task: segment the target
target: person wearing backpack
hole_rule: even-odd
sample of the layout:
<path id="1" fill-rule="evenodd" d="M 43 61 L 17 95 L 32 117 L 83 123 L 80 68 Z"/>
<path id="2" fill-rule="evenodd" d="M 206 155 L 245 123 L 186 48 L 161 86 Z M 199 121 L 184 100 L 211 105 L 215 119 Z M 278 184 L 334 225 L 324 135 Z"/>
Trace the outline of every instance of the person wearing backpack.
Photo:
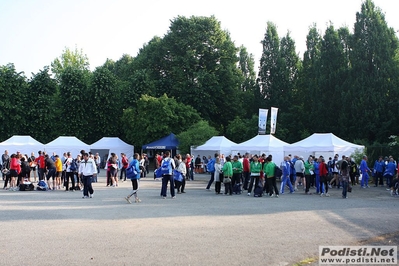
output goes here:
<path id="1" fill-rule="evenodd" d="M 165 154 L 165 158 L 161 161 L 161 165 L 162 181 L 161 195 L 165 200 L 166 198 L 168 182 L 170 182 L 170 191 L 172 199 L 175 199 L 175 192 L 173 174 L 173 170 L 175 166 L 174 160 L 170 157 L 170 152 L 166 150 Z"/>
<path id="2" fill-rule="evenodd" d="M 70 191 L 74 191 L 73 189 L 75 186 L 74 172 L 76 169 L 74 170 L 74 161 L 70 152 L 67 152 L 67 158 L 64 162 L 65 167 L 66 171 L 66 174 L 64 182 L 65 186 L 65 191 L 68 191 L 69 189 L 69 179 L 71 179 L 72 185 L 72 189 L 70 189 Z"/>
<path id="3" fill-rule="evenodd" d="M 211 190 L 210 188 L 213 182 L 214 182 L 215 174 L 215 162 L 217 157 L 218 159 L 219 155 L 218 153 L 215 153 L 214 158 L 209 160 L 206 166 L 207 171 L 211 174 L 211 177 L 207 185 L 206 190 L 210 191 Z"/>
<path id="4" fill-rule="evenodd" d="M 138 197 L 137 192 L 139 189 L 139 182 L 141 174 L 140 172 L 140 168 L 139 157 L 140 157 L 138 153 L 135 153 L 133 157 L 133 159 L 129 164 L 127 168 L 131 168 L 132 167 L 136 174 L 134 175 L 130 178 L 132 183 L 132 191 L 129 195 L 125 197 L 125 199 L 128 203 L 132 203 L 130 199 L 133 195 L 136 203 L 140 203 L 141 201 Z"/>

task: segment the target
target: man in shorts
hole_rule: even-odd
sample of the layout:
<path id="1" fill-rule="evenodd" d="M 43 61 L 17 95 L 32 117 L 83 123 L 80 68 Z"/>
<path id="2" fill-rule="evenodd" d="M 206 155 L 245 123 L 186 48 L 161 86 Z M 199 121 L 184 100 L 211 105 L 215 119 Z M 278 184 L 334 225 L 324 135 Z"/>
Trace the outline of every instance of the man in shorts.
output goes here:
<path id="1" fill-rule="evenodd" d="M 304 188 L 305 186 L 305 178 L 304 173 L 305 169 L 304 162 L 304 157 L 302 156 L 300 156 L 298 160 L 296 160 L 294 167 L 295 168 L 296 176 L 295 187 L 295 191 L 299 190 L 297 188 L 299 182 L 302 182 Z"/>
<path id="2" fill-rule="evenodd" d="M 47 183 L 49 190 L 55 190 L 56 184 L 55 180 L 56 170 L 55 162 L 53 161 L 51 157 L 47 156 L 49 155 L 47 153 L 45 156 L 45 164 L 47 173 L 46 175 L 47 179 Z M 53 184 L 52 188 L 51 188 L 49 179 L 52 178 Z"/>

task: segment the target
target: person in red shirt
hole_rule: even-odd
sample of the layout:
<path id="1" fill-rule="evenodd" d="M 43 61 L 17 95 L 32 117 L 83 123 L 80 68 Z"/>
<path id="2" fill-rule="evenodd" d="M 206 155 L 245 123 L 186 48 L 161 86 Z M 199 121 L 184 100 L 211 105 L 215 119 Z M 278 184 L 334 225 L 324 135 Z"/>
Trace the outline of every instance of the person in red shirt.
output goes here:
<path id="1" fill-rule="evenodd" d="M 11 191 L 15 191 L 17 190 L 16 181 L 21 171 L 21 167 L 20 164 L 19 159 L 16 154 L 12 154 L 11 156 L 10 167 L 10 177 L 11 175 L 10 189 Z"/>
<path id="2" fill-rule="evenodd" d="M 243 190 L 248 190 L 248 185 L 250 178 L 250 166 L 249 157 L 249 153 L 245 153 L 243 160 L 243 177 L 244 179 Z"/>
<path id="3" fill-rule="evenodd" d="M 321 192 L 320 196 L 329 196 L 328 191 L 328 170 L 326 162 L 325 164 L 325 160 L 322 156 L 318 159 L 321 161 L 319 164 L 320 185 L 320 192 Z M 323 187 L 324 185 L 324 189 Z"/>
<path id="4" fill-rule="evenodd" d="M 40 151 L 38 151 L 39 156 L 35 159 L 36 164 L 37 162 L 38 167 L 38 171 L 39 181 L 42 180 L 44 180 L 45 166 L 45 161 L 44 152 Z"/>
<path id="5" fill-rule="evenodd" d="M 124 153 L 121 153 L 121 158 L 122 156 L 121 163 L 122 161 L 122 166 L 120 174 L 120 180 L 126 181 L 126 170 L 129 165 L 129 163 L 128 159 Z M 124 179 L 123 177 L 124 174 Z"/>

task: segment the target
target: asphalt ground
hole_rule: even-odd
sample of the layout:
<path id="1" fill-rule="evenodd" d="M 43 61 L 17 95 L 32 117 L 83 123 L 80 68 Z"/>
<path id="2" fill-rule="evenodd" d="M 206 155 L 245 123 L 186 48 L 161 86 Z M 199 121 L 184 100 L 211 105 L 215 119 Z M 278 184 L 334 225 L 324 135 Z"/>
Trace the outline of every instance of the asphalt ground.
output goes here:
<path id="1" fill-rule="evenodd" d="M 308 263 L 316 265 L 319 245 L 398 245 L 399 218 L 398 213 L 399 198 L 390 196 L 384 187 L 362 189 L 358 186 L 354 186 L 352 193 L 348 193 L 348 199 L 342 199 L 340 189 L 330 189 L 330 197 L 320 197 L 316 195 L 305 195 L 301 189 L 297 193 L 281 195 L 277 198 L 264 197 L 260 198 L 248 197 L 246 193 L 231 196 L 217 195 L 212 191 L 204 190 L 210 176 L 206 174 L 195 175 L 195 181 L 187 181 L 186 194 L 177 194 L 175 199 L 171 199 L 169 190 L 167 199 L 160 198 L 161 181 L 149 177 L 141 179 L 139 194 L 142 202 L 129 204 L 123 198 L 132 190 L 130 181 L 121 183 L 116 187 L 106 187 L 103 171 L 94 187 L 94 199 L 82 199 L 82 192 L 48 191 L 13 192 L 0 190 L 0 225 L 2 232 L 0 247 L 0 265 L 210 265 L 304 265 Z"/>

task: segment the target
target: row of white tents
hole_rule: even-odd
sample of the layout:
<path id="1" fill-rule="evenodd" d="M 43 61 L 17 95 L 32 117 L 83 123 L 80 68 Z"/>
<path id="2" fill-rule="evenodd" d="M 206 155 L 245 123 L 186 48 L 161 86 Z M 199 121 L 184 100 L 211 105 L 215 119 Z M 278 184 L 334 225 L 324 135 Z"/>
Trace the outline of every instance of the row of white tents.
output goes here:
<path id="1" fill-rule="evenodd" d="M 340 138 L 331 133 L 315 133 L 307 138 L 292 144 L 287 143 L 271 135 L 258 135 L 247 141 L 238 144 L 229 140 L 223 136 L 216 136 L 211 138 L 203 145 L 191 148 L 191 152 L 196 158 L 199 154 L 201 158 L 204 156 L 208 157 L 209 155 L 213 157 L 215 153 L 227 155 L 243 154 L 247 153 L 260 155 L 264 153 L 267 155 L 272 154 L 276 161 L 283 160 L 284 156 L 289 155 L 295 156 L 293 155 L 304 156 L 306 159 L 310 154 L 318 157 L 322 155 L 326 158 L 331 157 L 335 154 L 350 156 L 352 154 L 357 150 L 361 153 L 364 149 L 364 146 L 351 143 Z"/>
<path id="2" fill-rule="evenodd" d="M 297 155 L 306 158 L 310 155 L 318 156 L 322 155 L 327 158 L 337 154 L 349 156 L 357 150 L 363 152 L 364 146 L 351 143 L 340 138 L 331 133 L 315 133 L 307 138 L 292 144 L 287 143 L 271 135 L 258 135 L 247 141 L 238 144 L 229 140 L 223 136 L 215 136 L 209 139 L 205 144 L 196 147 L 192 147 L 191 152 L 195 157 L 211 156 L 213 157 L 215 153 L 228 155 L 241 153 L 242 154 L 248 153 L 260 155 L 264 153 L 268 155 L 272 154 L 276 161 L 283 159 L 284 155 Z M 44 151 L 50 154 L 54 153 L 61 155 L 67 151 L 71 152 L 74 158 L 81 150 L 90 151 L 94 153 L 98 152 L 102 158 L 111 153 L 119 154 L 125 153 L 129 159 L 133 156 L 134 149 L 133 145 L 128 144 L 116 137 L 105 137 L 90 145 L 87 144 L 75 137 L 67 136 L 61 136 L 46 144 L 43 144 L 29 136 L 14 136 L 0 143 L 0 150 L 7 150 L 11 153 L 19 152 L 30 155 L 33 151 L 36 157 L 39 150 Z"/>
<path id="3" fill-rule="evenodd" d="M 134 146 L 128 144 L 116 137 L 105 137 L 90 145 L 87 144 L 75 137 L 71 136 L 61 136 L 46 144 L 41 143 L 30 136 L 20 136 L 16 135 L 0 143 L 0 151 L 8 150 L 10 154 L 15 153 L 18 151 L 23 154 L 30 156 L 33 151 L 35 156 L 38 156 L 38 151 L 46 151 L 50 156 L 54 152 L 59 155 L 62 156 L 64 152 L 71 152 L 72 156 L 75 157 L 79 154 L 81 150 L 90 151 L 94 153 L 98 152 L 102 158 L 106 155 L 113 153 L 117 154 L 118 156 L 122 153 L 126 154 L 128 158 L 133 157 Z"/>

